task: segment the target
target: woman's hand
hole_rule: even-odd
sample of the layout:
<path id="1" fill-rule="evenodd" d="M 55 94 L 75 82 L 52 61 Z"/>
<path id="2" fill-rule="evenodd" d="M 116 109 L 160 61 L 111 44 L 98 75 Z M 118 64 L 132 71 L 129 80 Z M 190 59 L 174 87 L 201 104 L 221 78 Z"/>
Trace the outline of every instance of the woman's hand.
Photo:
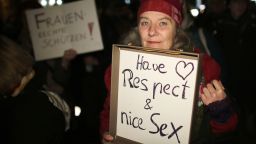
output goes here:
<path id="1" fill-rule="evenodd" d="M 73 59 L 77 56 L 77 54 L 76 50 L 71 48 L 72 49 L 68 49 L 64 51 L 63 60 L 69 61 Z"/>
<path id="2" fill-rule="evenodd" d="M 212 83 L 209 83 L 204 87 L 200 90 L 200 93 L 201 99 L 205 105 L 209 105 L 209 104 L 214 102 L 223 100 L 226 96 L 226 94 L 224 90 L 225 89 L 221 82 L 222 81 L 214 80 L 213 79 Z"/>
<path id="3" fill-rule="evenodd" d="M 70 61 L 74 59 L 77 55 L 77 54 L 76 50 L 72 49 L 67 49 L 69 50 L 65 50 L 64 53 L 63 57 L 62 58 L 62 65 L 66 70 L 68 68 Z"/>
<path id="4" fill-rule="evenodd" d="M 108 142 L 112 142 L 114 139 L 114 137 L 112 136 L 107 132 L 106 131 L 103 135 L 102 143 L 104 144 Z"/>

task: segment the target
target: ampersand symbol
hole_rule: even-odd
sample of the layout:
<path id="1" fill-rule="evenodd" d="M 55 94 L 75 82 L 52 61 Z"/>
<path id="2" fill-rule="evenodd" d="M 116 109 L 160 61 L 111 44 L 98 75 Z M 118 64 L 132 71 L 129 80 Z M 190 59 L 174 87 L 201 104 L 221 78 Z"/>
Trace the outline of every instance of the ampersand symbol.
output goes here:
<path id="1" fill-rule="evenodd" d="M 147 109 L 151 110 L 151 108 L 154 108 L 149 105 L 151 103 L 151 99 L 146 99 L 146 106 L 145 104 L 144 109 L 149 110 Z"/>

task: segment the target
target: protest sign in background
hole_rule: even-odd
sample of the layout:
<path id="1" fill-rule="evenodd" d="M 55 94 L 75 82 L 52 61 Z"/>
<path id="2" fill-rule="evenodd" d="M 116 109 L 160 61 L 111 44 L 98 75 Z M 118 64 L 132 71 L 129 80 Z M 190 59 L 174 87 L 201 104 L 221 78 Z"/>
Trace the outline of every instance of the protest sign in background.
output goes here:
<path id="1" fill-rule="evenodd" d="M 79 53 L 85 53 L 102 50 L 103 48 L 102 40 L 99 25 L 96 8 L 94 0 L 83 0 L 65 4 L 61 6 L 56 6 L 47 8 L 43 8 L 31 10 L 26 11 L 27 20 L 36 60 L 42 60 L 60 57 L 63 56 L 65 50 L 73 48 Z"/>
<path id="2" fill-rule="evenodd" d="M 154 49 L 145 49 L 118 45 L 114 45 L 113 51 L 111 89 L 110 133 L 118 137 L 140 143 L 154 144 L 159 143 L 173 144 L 178 143 L 189 143 L 195 99 L 198 93 L 198 84 L 199 54 L 168 51 L 154 52 Z"/>

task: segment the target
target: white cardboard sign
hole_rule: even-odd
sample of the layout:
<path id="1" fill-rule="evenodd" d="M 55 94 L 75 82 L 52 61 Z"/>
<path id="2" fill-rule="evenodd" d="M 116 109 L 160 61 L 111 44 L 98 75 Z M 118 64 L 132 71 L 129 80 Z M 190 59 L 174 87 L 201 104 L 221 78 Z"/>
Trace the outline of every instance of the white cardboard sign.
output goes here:
<path id="1" fill-rule="evenodd" d="M 85 53 L 102 50 L 103 47 L 100 29 L 97 14 L 96 8 L 94 0 L 83 0 L 65 4 L 61 6 L 57 6 L 46 8 L 42 8 L 31 10 L 26 11 L 27 20 L 29 28 L 31 38 L 34 50 L 35 60 L 44 60 L 63 56 L 65 50 L 73 48 L 79 53 Z"/>
<path id="2" fill-rule="evenodd" d="M 138 143 L 155 144 L 159 143 L 164 144 L 174 144 L 178 143 L 189 144 L 195 98 L 198 93 L 198 84 L 199 54 L 165 51 L 158 51 L 155 49 L 144 49 L 136 47 L 132 47 L 119 45 L 114 45 L 113 49 L 111 90 L 110 127 L 110 133 L 116 136 L 116 143 L 122 142 L 126 143 Z"/>

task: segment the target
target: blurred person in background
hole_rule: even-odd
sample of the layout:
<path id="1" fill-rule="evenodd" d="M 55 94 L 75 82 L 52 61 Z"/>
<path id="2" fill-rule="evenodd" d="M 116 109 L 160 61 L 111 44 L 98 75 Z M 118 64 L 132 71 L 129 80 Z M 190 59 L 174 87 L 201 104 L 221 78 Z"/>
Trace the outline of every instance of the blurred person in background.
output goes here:
<path id="1" fill-rule="evenodd" d="M 226 63 L 223 57 L 222 50 L 221 52 L 221 47 L 218 41 L 214 36 L 207 28 L 197 25 L 195 21 L 197 19 L 191 15 L 190 11 L 193 7 L 193 6 L 189 1 L 185 0 L 181 0 L 181 1 L 183 4 L 183 19 L 181 25 L 181 27 L 190 38 L 194 44 L 195 47 L 200 49 L 201 52 L 206 53 L 214 59 L 219 63 L 222 71 L 221 72 L 221 80 L 224 85 L 226 85 L 227 81 L 227 74 Z"/>
<path id="2" fill-rule="evenodd" d="M 227 0 L 206 0 L 206 8 L 204 12 L 199 14 L 199 16 L 197 17 L 195 22 L 197 26 L 201 27 L 207 30 L 211 34 L 215 36 L 218 32 L 220 23 L 222 23 L 222 19 L 223 15 L 227 10 Z"/>
<path id="3" fill-rule="evenodd" d="M 71 114 L 70 109 L 66 101 L 56 94 L 40 87 L 35 87 L 34 76 L 37 74 L 33 68 L 34 61 L 32 56 L 21 48 L 13 41 L 4 36 L 0 36 L 0 96 L 0 108 L 1 118 L 0 122 L 1 140 L 0 138 L 1 144 L 59 144 L 63 143 L 64 134 L 70 128 L 70 120 Z"/>
<path id="4" fill-rule="evenodd" d="M 227 63 L 228 73 L 228 80 L 227 87 L 230 91 L 230 94 L 235 97 L 238 101 L 241 108 L 240 114 L 241 120 L 239 125 L 240 129 L 242 135 L 248 136 L 248 138 L 243 138 L 244 140 L 248 140 L 248 144 L 253 138 L 255 143 L 254 133 L 255 135 L 256 125 L 255 123 L 256 119 L 256 112 L 254 107 L 255 95 L 252 91 L 255 87 L 253 83 L 256 81 L 255 68 L 251 68 L 255 65 L 256 58 L 253 52 L 256 47 L 256 43 L 255 39 L 256 35 L 256 15 L 255 11 L 252 7 L 250 0 L 230 0 L 228 3 L 228 10 L 225 14 L 220 25 L 218 34 L 216 36 L 222 48 L 222 52 Z"/>

